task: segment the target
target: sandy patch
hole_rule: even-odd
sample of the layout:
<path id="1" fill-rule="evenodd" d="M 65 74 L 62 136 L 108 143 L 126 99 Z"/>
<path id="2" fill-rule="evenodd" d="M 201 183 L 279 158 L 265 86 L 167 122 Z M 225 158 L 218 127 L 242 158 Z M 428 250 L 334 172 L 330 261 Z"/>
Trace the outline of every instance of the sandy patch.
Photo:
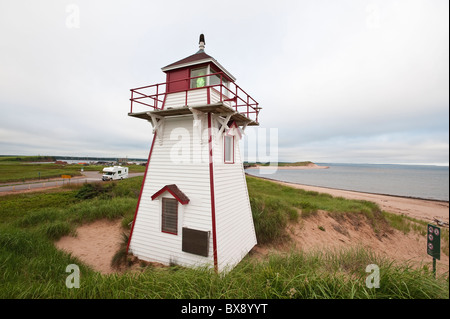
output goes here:
<path id="1" fill-rule="evenodd" d="M 56 247 L 66 251 L 77 257 L 82 261 L 93 268 L 93 269 L 105 274 L 116 272 L 110 265 L 112 259 L 114 255 L 119 249 L 122 239 L 122 233 L 121 220 L 110 221 L 108 220 L 99 220 L 92 223 L 83 225 L 77 228 L 77 237 L 67 236 L 63 237 L 55 243 Z"/>
<path id="2" fill-rule="evenodd" d="M 284 245 L 278 246 L 256 246 L 253 251 L 257 255 L 264 256 L 271 252 L 287 251 L 293 248 L 298 251 L 335 250 L 352 247 L 361 247 L 366 248 L 381 256 L 385 256 L 392 260 L 403 262 L 408 262 L 411 266 L 418 267 L 425 265 L 432 269 L 432 258 L 426 253 L 426 246 L 427 242 L 426 237 L 421 235 L 417 232 L 411 231 L 407 234 L 394 229 L 389 229 L 376 234 L 373 229 L 363 217 L 352 219 L 345 217 L 336 219 L 326 212 L 319 212 L 317 215 L 302 219 L 298 223 L 292 224 L 288 227 L 287 231 L 290 236 L 291 241 Z M 437 272 L 440 274 L 449 272 L 449 258 L 441 251 L 441 259 L 437 263 Z"/>

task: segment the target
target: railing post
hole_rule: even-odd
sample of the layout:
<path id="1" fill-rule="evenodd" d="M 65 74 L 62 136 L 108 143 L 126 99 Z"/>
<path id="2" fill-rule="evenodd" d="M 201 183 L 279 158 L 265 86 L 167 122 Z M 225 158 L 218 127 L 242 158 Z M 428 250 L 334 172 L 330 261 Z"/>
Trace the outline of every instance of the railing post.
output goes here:
<path id="1" fill-rule="evenodd" d="M 224 101 L 223 100 L 222 93 L 222 74 L 220 74 L 220 102 Z"/>
<path id="2" fill-rule="evenodd" d="M 207 88 L 207 104 L 211 104 L 211 86 L 208 85 Z"/>
<path id="3" fill-rule="evenodd" d="M 247 118 L 250 118 L 249 111 L 249 96 L 247 93 Z"/>
<path id="4" fill-rule="evenodd" d="M 132 112 L 133 110 L 133 95 L 134 91 L 132 89 L 131 91 L 131 97 L 130 101 L 131 101 L 130 109 L 130 113 L 134 113 Z"/>
<path id="5" fill-rule="evenodd" d="M 235 106 L 236 112 L 238 112 L 238 101 L 237 103 L 238 99 L 238 87 L 239 86 L 235 85 L 236 89 L 235 98 L 236 99 Z"/>
<path id="6" fill-rule="evenodd" d="M 156 94 L 155 107 L 156 111 L 158 109 L 157 105 L 158 107 L 158 100 L 159 94 L 158 96 L 159 90 L 159 82 L 156 86 Z"/>

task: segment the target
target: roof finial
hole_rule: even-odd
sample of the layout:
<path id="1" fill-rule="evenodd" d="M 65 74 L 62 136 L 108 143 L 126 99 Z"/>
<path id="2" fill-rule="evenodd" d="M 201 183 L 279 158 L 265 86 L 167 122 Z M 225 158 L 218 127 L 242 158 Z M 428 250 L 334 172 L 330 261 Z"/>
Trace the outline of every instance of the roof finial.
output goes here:
<path id="1" fill-rule="evenodd" d="M 200 34 L 199 44 L 199 48 L 200 50 L 204 50 L 205 46 L 205 39 L 204 34 Z"/>

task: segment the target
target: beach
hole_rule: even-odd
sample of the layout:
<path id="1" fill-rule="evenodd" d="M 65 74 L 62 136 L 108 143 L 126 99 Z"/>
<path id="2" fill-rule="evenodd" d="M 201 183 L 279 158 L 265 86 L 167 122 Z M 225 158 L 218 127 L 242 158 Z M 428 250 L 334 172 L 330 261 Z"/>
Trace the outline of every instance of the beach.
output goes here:
<path id="1" fill-rule="evenodd" d="M 300 170 L 319 169 L 327 169 L 330 167 L 328 166 L 320 166 L 314 163 L 309 163 L 309 164 L 301 166 L 285 166 L 277 165 L 273 166 L 267 165 L 269 166 L 255 164 L 257 165 L 255 165 L 247 168 L 245 169 L 272 169 L 276 166 L 276 169 L 286 170 L 288 169 L 292 170 L 292 169 L 296 170 Z"/>
<path id="2" fill-rule="evenodd" d="M 374 202 L 378 204 L 382 210 L 422 220 L 429 222 L 433 222 L 435 218 L 447 223 L 449 222 L 449 202 L 444 201 L 428 200 L 404 197 L 388 195 L 384 195 L 360 192 L 343 190 L 323 187 L 312 186 L 278 181 L 273 179 L 269 179 L 280 184 L 284 185 L 309 191 L 313 191 L 323 193 L 327 193 L 333 196 L 347 198 L 347 199 L 364 200 Z"/>

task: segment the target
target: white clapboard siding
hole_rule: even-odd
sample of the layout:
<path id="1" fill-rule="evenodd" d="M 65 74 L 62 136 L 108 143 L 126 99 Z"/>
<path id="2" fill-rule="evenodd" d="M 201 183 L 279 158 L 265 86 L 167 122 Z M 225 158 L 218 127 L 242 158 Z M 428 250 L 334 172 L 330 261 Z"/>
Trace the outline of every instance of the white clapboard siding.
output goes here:
<path id="1" fill-rule="evenodd" d="M 179 92 L 167 94 L 166 100 L 164 104 L 164 109 L 182 107 L 187 105 L 190 106 L 203 105 L 207 104 L 207 88 L 202 89 L 198 89 L 186 91 Z M 186 99 L 187 96 L 187 101 Z"/>
<path id="2" fill-rule="evenodd" d="M 210 103 L 212 104 L 220 102 L 222 102 L 225 106 L 232 107 L 232 105 L 230 101 L 223 101 L 230 98 L 225 94 L 225 91 L 227 90 L 223 89 L 222 94 L 222 101 L 220 98 L 220 92 L 215 88 L 211 88 L 210 91 Z"/>
<path id="3" fill-rule="evenodd" d="M 186 105 L 192 106 L 209 104 L 207 102 L 207 88 L 203 88 L 205 89 L 197 89 L 189 91 L 188 92 L 188 104 Z"/>
<path id="4" fill-rule="evenodd" d="M 171 93 L 166 95 L 166 99 L 164 104 L 164 108 L 166 109 L 170 107 L 181 107 L 186 105 L 186 92 L 184 91 L 182 92 Z"/>

